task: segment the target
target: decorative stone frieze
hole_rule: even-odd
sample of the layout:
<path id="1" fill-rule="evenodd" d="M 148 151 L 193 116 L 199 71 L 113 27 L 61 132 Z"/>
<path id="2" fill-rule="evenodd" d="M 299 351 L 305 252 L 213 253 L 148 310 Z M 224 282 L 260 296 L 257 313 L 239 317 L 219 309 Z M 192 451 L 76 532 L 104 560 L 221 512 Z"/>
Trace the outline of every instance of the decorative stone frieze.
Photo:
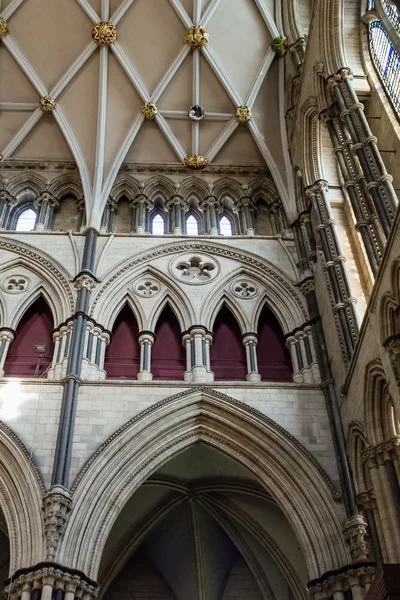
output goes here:
<path id="1" fill-rule="evenodd" d="M 61 589 L 65 591 L 65 596 L 71 600 L 75 597 L 81 600 L 96 600 L 98 595 L 99 587 L 97 583 L 85 576 L 82 572 L 59 565 L 53 562 L 43 562 L 36 565 L 31 568 L 21 569 L 5 582 L 5 593 L 8 598 L 15 600 L 21 597 L 23 592 L 27 592 L 29 599 L 33 590 L 41 590 L 41 594 L 42 600 L 45 598 L 50 600 L 54 589 Z"/>
<path id="2" fill-rule="evenodd" d="M 61 486 L 55 486 L 43 497 L 43 510 L 44 528 L 46 540 L 47 560 L 53 561 L 55 556 L 64 531 L 68 516 L 72 506 L 72 501 L 70 492 Z"/>
<path id="3" fill-rule="evenodd" d="M 335 571 L 330 571 L 318 579 L 309 582 L 307 587 L 312 600 L 327 600 L 343 598 L 345 592 L 351 591 L 353 600 L 363 600 L 365 593 L 363 592 L 368 590 L 376 573 L 376 568 L 374 563 L 365 562 L 360 565 L 349 565 Z"/>
<path id="4" fill-rule="evenodd" d="M 388 460 L 393 460 L 397 459 L 400 455 L 400 435 L 389 440 L 377 445 L 373 447 L 368 448 L 363 452 L 362 456 L 363 462 L 367 463 L 368 466 L 373 467 L 377 467 L 384 464 Z"/>

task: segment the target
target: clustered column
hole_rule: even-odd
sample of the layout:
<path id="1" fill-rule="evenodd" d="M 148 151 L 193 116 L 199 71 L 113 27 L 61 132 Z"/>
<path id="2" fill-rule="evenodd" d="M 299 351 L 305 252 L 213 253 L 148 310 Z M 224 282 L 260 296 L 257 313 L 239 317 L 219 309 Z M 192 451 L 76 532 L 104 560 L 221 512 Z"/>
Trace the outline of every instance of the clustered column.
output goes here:
<path id="1" fill-rule="evenodd" d="M 359 101 L 352 84 L 352 71 L 347 68 L 341 68 L 338 73 L 329 77 L 327 83 L 337 101 L 343 133 L 343 138 L 351 154 L 357 158 L 361 167 L 367 190 L 371 197 L 385 237 L 389 235 L 390 230 L 396 211 L 398 200 L 392 182 L 392 178 L 387 172 L 377 145 L 377 138 L 373 136 L 369 125 L 364 113 L 364 107 Z"/>
<path id="2" fill-rule="evenodd" d="M 400 494 L 398 480 L 400 473 L 400 438 L 396 438 L 363 451 L 363 461 L 369 469 L 372 486 L 375 498 L 380 533 L 383 544 L 385 562 L 400 563 Z"/>
<path id="3" fill-rule="evenodd" d="M 0 190 L 0 229 L 7 229 L 9 226 L 10 214 L 17 201 L 17 198 L 13 197 L 8 191 L 4 190 Z"/>
<path id="4" fill-rule="evenodd" d="M 214 374 L 210 369 L 210 347 L 213 337 L 211 333 L 203 326 L 193 326 L 182 336 L 182 342 L 186 350 L 186 371 L 184 375 L 184 381 L 192 383 L 208 383 L 214 381 Z"/>
<path id="5" fill-rule="evenodd" d="M 286 343 L 291 355 L 293 370 L 293 381 L 297 383 L 319 384 L 321 381 L 318 364 L 313 341 L 311 326 L 307 326 L 302 330 L 298 330 L 289 335 L 286 340 Z"/>
<path id="6" fill-rule="evenodd" d="M 245 333 L 242 338 L 246 353 L 247 371 L 246 380 L 250 382 L 256 383 L 261 381 L 261 376 L 258 371 L 257 351 L 256 350 L 258 342 L 258 335 L 254 333 Z"/>
<path id="7" fill-rule="evenodd" d="M 316 229 L 318 233 L 324 257 L 324 267 L 327 274 L 335 312 L 339 321 L 345 349 L 345 359 L 349 361 L 353 353 L 359 328 L 357 315 L 354 304 L 357 300 L 351 295 L 348 277 L 344 266 L 345 258 L 342 253 L 340 244 L 327 193 L 328 185 L 326 181 L 320 180 L 306 189 L 306 195 L 310 198 L 316 221 Z"/>
<path id="8" fill-rule="evenodd" d="M 85 577 L 79 571 L 62 567 L 56 563 L 52 566 L 47 566 L 51 563 L 42 563 L 43 566 L 39 565 L 28 573 L 26 568 L 16 572 L 13 577 L 5 582 L 5 596 L 11 600 L 96 600 L 98 593 L 98 584 L 90 579 Z"/>
<path id="9" fill-rule="evenodd" d="M 111 198 L 109 198 L 104 209 L 102 217 L 100 229 L 101 233 L 110 233 L 114 232 L 115 228 L 115 217 L 117 210 L 117 202 Z"/>
<path id="10" fill-rule="evenodd" d="M 215 196 L 210 195 L 201 202 L 200 206 L 201 210 L 205 213 L 206 221 L 206 233 L 213 236 L 218 236 L 219 232 L 218 227 L 217 214 L 219 210 L 219 202 Z"/>
<path id="11" fill-rule="evenodd" d="M 111 338 L 111 334 L 98 324 L 91 320 L 88 320 L 87 324 L 82 363 L 81 376 L 82 379 L 90 381 L 102 381 L 106 379 L 106 374 L 104 367 L 105 352 Z"/>
<path id="12" fill-rule="evenodd" d="M 167 202 L 165 207 L 169 212 L 169 230 L 175 235 L 181 235 L 184 231 L 184 219 L 185 213 L 188 208 L 188 204 L 184 201 L 182 197 L 178 195 L 175 195 Z"/>
<path id="13" fill-rule="evenodd" d="M 38 214 L 35 227 L 36 231 L 50 231 L 52 227 L 52 224 L 54 216 L 54 210 L 59 206 L 59 202 L 50 192 L 45 192 L 38 196 L 35 201 L 35 205 L 38 210 Z"/>
<path id="14" fill-rule="evenodd" d="M 155 334 L 149 331 L 144 331 L 139 334 L 138 340 L 140 347 L 140 371 L 137 376 L 138 381 L 151 381 L 153 377 L 151 370 L 151 349 L 153 344 L 155 340 Z"/>
<path id="15" fill-rule="evenodd" d="M 138 234 L 142 234 L 146 233 L 147 229 L 148 216 L 150 207 L 150 202 L 144 194 L 141 194 L 131 201 L 130 206 L 132 210 L 132 232 Z"/>
<path id="16" fill-rule="evenodd" d="M 237 202 L 236 206 L 239 216 L 241 230 L 244 235 L 255 236 L 255 221 L 254 217 L 255 205 L 254 201 L 249 197 L 243 197 Z"/>
<path id="17" fill-rule="evenodd" d="M 14 338 L 15 333 L 12 329 L 6 328 L 1 328 L 0 331 L 0 377 L 4 377 L 4 366 L 8 351 L 10 345 Z"/>

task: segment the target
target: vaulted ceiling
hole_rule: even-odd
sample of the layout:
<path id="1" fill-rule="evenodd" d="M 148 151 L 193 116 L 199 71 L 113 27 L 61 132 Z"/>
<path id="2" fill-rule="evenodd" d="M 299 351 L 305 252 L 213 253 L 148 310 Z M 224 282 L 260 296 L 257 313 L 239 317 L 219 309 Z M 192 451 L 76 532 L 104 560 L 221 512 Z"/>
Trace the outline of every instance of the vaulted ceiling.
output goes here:
<path id="1" fill-rule="evenodd" d="M 102 211 L 122 163 L 181 164 L 187 155 L 205 155 L 212 165 L 268 165 L 286 209 L 290 195 L 290 171 L 283 110 L 284 63 L 275 57 L 270 45 L 273 38 L 281 34 L 280 6 L 277 0 L 56 0 L 0 0 L 1 16 L 7 22 L 8 30 L 0 45 L 0 151 L 4 160 L 75 161 L 80 171 L 90 225 L 98 226 Z M 109 46 L 99 46 L 92 40 L 92 26 L 101 21 L 108 21 L 117 28 L 117 40 Z M 194 24 L 200 24 L 209 34 L 209 43 L 197 51 L 184 42 L 186 31 Z M 146 100 L 156 103 L 158 111 L 155 121 L 145 120 L 141 110 Z M 246 105 L 251 109 L 252 119 L 246 124 L 240 124 L 235 117 L 236 107 Z M 191 105 L 201 105 L 205 111 L 205 118 L 198 122 L 190 120 L 188 112 Z M 55 102 L 55 109 L 47 114 L 40 109 L 39 99 L 49 95 Z"/>

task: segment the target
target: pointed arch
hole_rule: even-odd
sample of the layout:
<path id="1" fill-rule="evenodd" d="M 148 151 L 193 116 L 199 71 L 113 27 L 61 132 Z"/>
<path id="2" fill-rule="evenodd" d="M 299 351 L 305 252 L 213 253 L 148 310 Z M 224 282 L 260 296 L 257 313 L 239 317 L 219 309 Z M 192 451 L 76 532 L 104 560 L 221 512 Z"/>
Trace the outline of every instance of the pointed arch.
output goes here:
<path id="1" fill-rule="evenodd" d="M 115 319 L 113 326 L 111 340 L 106 350 L 104 366 L 108 379 L 135 379 L 140 369 L 140 347 L 138 341 L 138 335 L 139 331 L 138 324 L 128 302 L 125 302 Z"/>
<path id="2" fill-rule="evenodd" d="M 388 385 L 383 367 L 380 360 L 376 360 L 369 363 L 366 368 L 364 390 L 364 411 L 365 429 L 366 435 L 370 441 L 371 445 L 375 446 L 400 434 L 400 424 L 393 400 L 389 392 Z"/>
<path id="3" fill-rule="evenodd" d="M 18 377 L 42 377 L 51 364 L 53 357 L 54 345 L 52 335 L 52 331 L 54 327 L 53 315 L 44 297 L 40 294 L 38 298 L 31 304 L 22 317 L 16 329 L 15 338 L 11 343 L 8 351 L 4 367 L 5 376 Z M 45 348 L 42 352 L 35 350 L 36 346 L 41 346 Z"/>
<path id="4" fill-rule="evenodd" d="M 192 197 L 196 198 L 198 204 L 210 194 L 208 187 L 205 182 L 198 177 L 193 176 L 187 178 L 183 180 L 180 186 L 179 191 L 180 195 L 186 200 L 189 201 Z"/>
<path id="5" fill-rule="evenodd" d="M 393 262 L 391 270 L 391 284 L 392 294 L 394 298 L 397 302 L 397 304 L 400 304 L 400 260 L 398 259 Z"/>
<path id="6" fill-rule="evenodd" d="M 286 347 L 285 338 L 279 323 L 267 303 L 264 303 L 258 321 L 257 331 L 258 335 L 257 355 L 258 363 L 258 370 L 263 381 L 292 381 L 293 370 L 289 351 Z"/>
<path id="7" fill-rule="evenodd" d="M 238 202 L 245 194 L 242 188 L 236 181 L 227 177 L 214 182 L 213 191 L 212 195 L 218 198 L 219 201 L 222 201 L 225 196 L 227 197 L 234 203 Z"/>
<path id="8" fill-rule="evenodd" d="M 4 423 L 0 420 L 0 507 L 3 511 L 8 531 L 10 547 L 10 575 L 18 569 L 32 566 L 45 559 L 44 536 L 42 517 L 42 496 L 45 490 L 38 471 L 26 447 L 15 433 Z"/>
<path id="9" fill-rule="evenodd" d="M 398 314 L 399 306 L 390 294 L 386 292 L 382 297 L 380 301 L 380 309 L 379 311 L 380 315 L 381 337 L 383 343 L 390 337 L 400 333 L 400 319 Z"/>
<path id="10" fill-rule="evenodd" d="M 352 468 L 357 494 L 359 494 L 369 489 L 371 486 L 369 471 L 370 470 L 365 468 L 365 464 L 363 463 L 362 454 L 369 445 L 368 441 L 365 435 L 363 426 L 359 421 L 354 421 L 349 424 L 348 441 L 348 447 L 349 457 Z"/>
<path id="11" fill-rule="evenodd" d="M 96 578 L 102 550 L 116 518 L 130 497 L 149 476 L 176 454 L 198 442 L 208 444 L 248 468 L 285 514 L 299 539 L 311 578 L 347 563 L 351 558 L 342 536 L 341 515 L 334 499 L 338 494 L 318 464 L 299 442 L 274 422 L 257 411 L 225 395 L 205 387 L 177 394 L 160 402 L 134 418 L 112 435 L 91 458 L 81 472 L 73 487 L 75 509 L 67 526 L 64 541 L 57 560 L 63 564 L 73 564 L 92 578 Z M 293 472 L 298 473 L 295 482 Z"/>
<path id="12" fill-rule="evenodd" d="M 117 203 L 122 197 L 127 197 L 128 200 L 132 200 L 141 193 L 139 182 L 134 178 L 130 175 L 123 173 L 124 174 L 119 174 L 112 188 L 110 195 Z"/>
<path id="13" fill-rule="evenodd" d="M 168 178 L 161 176 L 157 175 L 148 179 L 145 183 L 143 192 L 150 200 L 154 201 L 158 197 L 162 198 L 164 204 L 173 196 L 176 194 L 174 187 L 172 183 Z"/>
<path id="14" fill-rule="evenodd" d="M 167 300 L 158 318 L 155 328 L 155 340 L 152 348 L 151 371 L 153 375 L 153 379 L 160 380 L 183 380 L 183 376 L 186 366 L 186 360 L 185 351 L 182 344 L 180 325 L 175 313 Z"/>
<path id="15" fill-rule="evenodd" d="M 256 179 L 251 181 L 248 186 L 247 194 L 251 197 L 255 199 L 260 198 L 264 200 L 268 204 L 272 203 L 279 199 L 279 194 L 274 182 L 266 178 L 261 179 Z"/>
<path id="16" fill-rule="evenodd" d="M 157 304 L 149 316 L 149 327 L 150 331 L 154 332 L 156 328 L 160 315 L 167 305 L 169 305 L 173 312 L 179 324 L 180 331 L 182 332 L 188 329 L 195 321 L 194 312 L 189 300 L 177 286 L 172 286 L 171 283 L 161 296 Z"/>
<path id="17" fill-rule="evenodd" d="M 24 173 L 20 173 L 11 177 L 6 187 L 7 191 L 14 197 L 19 198 L 29 192 L 36 197 L 47 190 L 47 182 L 39 175 L 32 171 Z"/>
<path id="18" fill-rule="evenodd" d="M 215 380 L 226 380 L 230 381 L 234 380 L 245 381 L 247 373 L 246 355 L 244 346 L 242 342 L 240 326 L 228 305 L 224 302 L 217 314 L 214 322 L 212 332 L 214 336 L 213 343 L 210 349 L 211 370 L 215 375 Z"/>
<path id="19" fill-rule="evenodd" d="M 149 230 L 152 235 L 164 235 L 168 233 L 167 222 L 167 217 L 163 210 L 156 208 L 150 214 L 149 219 L 150 223 Z"/>
<path id="20" fill-rule="evenodd" d="M 141 306 L 138 300 L 130 290 L 126 291 L 126 286 L 121 292 L 125 292 L 121 295 L 117 293 L 113 294 L 114 300 L 118 299 L 115 303 L 108 306 L 108 311 L 104 310 L 102 321 L 103 326 L 107 329 L 111 331 L 113 330 L 116 320 L 126 304 L 132 313 L 135 320 L 138 326 L 139 330 L 143 330 L 147 328 L 147 322 Z"/>
<path id="21" fill-rule="evenodd" d="M 83 199 L 83 189 L 80 177 L 74 173 L 69 173 L 67 174 L 60 175 L 51 180 L 48 186 L 48 190 L 53 196 L 59 200 L 67 195 L 71 195 L 77 200 Z"/>

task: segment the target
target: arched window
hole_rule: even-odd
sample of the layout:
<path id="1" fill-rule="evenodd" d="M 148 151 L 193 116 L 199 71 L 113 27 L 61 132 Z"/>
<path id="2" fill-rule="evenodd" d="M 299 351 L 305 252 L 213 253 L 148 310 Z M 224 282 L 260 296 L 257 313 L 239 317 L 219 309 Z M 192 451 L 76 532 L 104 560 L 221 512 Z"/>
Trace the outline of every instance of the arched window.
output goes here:
<path id="1" fill-rule="evenodd" d="M 158 211 L 151 219 L 151 233 L 154 235 L 164 235 L 165 233 L 165 220 L 162 215 Z"/>
<path id="2" fill-rule="evenodd" d="M 106 351 L 104 367 L 108 379 L 135 379 L 140 369 L 140 349 L 138 341 L 138 328 L 136 320 L 129 306 L 126 304 L 119 313 L 113 327 L 111 341 Z"/>
<path id="3" fill-rule="evenodd" d="M 233 234 L 232 221 L 225 215 L 220 218 L 219 225 L 219 230 L 221 235 L 226 236 L 232 236 Z"/>
<path id="4" fill-rule="evenodd" d="M 199 233 L 199 225 L 198 221 L 194 215 L 190 214 L 186 219 L 186 232 L 188 235 L 197 236 Z"/>
<path id="5" fill-rule="evenodd" d="M 186 366 L 185 351 L 181 339 L 181 330 L 177 319 L 172 309 L 167 305 L 162 312 L 158 320 L 155 332 L 155 341 L 152 348 L 151 359 L 151 371 L 155 380 L 183 380 L 183 375 Z"/>
<path id="6" fill-rule="evenodd" d="M 50 308 L 44 298 L 40 296 L 27 310 L 20 321 L 17 328 L 15 338 L 11 344 L 7 356 L 4 368 L 5 376 L 18 377 L 42 377 L 52 361 L 54 347 L 52 338 L 53 318 Z"/>
<path id="7" fill-rule="evenodd" d="M 398 118 L 400 118 L 400 55 L 392 41 L 391 34 L 396 35 L 400 34 L 400 17 L 396 7 L 386 0 L 381 0 L 378 2 L 369 2 L 369 8 L 374 10 L 377 16 L 385 14 L 389 21 L 388 27 L 393 29 L 389 32 L 385 27 L 383 23 L 378 18 L 369 22 L 369 45 L 372 61 L 380 79 Z"/>
<path id="8" fill-rule="evenodd" d="M 234 380 L 245 381 L 247 372 L 246 358 L 244 346 L 242 342 L 240 328 L 235 318 L 229 309 L 224 304 L 218 314 L 213 327 L 214 341 L 210 349 L 211 369 L 215 374 L 215 380 Z"/>
<path id="9" fill-rule="evenodd" d="M 36 213 L 34 209 L 29 207 L 19 213 L 16 220 L 15 227 L 15 231 L 25 232 L 32 231 L 34 228 L 36 220 Z"/>

